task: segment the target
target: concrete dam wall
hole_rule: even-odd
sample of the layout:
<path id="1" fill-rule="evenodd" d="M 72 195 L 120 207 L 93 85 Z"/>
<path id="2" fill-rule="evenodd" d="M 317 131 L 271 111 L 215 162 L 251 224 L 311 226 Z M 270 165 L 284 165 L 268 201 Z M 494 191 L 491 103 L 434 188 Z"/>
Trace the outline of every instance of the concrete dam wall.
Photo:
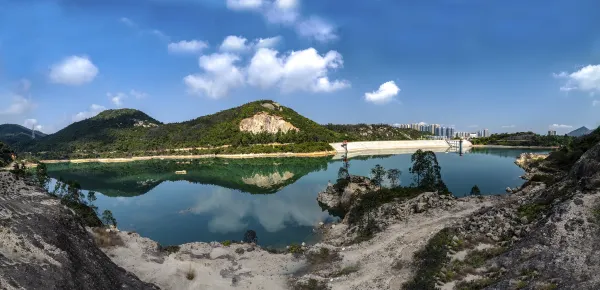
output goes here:
<path id="1" fill-rule="evenodd" d="M 447 149 L 451 147 L 450 143 L 444 140 L 407 140 L 405 141 L 376 141 L 354 142 L 348 142 L 347 147 L 348 153 L 352 153 L 382 151 L 393 151 L 401 149 L 412 149 L 410 151 L 420 149 L 439 149 L 434 151 L 438 151 L 441 149 Z M 330 145 L 339 153 L 344 153 L 345 149 L 342 146 L 343 143 L 331 143 Z M 464 139 L 462 145 L 465 148 L 472 147 L 472 143 Z M 450 141 L 454 144 L 458 145 L 458 142 L 454 142 Z"/>

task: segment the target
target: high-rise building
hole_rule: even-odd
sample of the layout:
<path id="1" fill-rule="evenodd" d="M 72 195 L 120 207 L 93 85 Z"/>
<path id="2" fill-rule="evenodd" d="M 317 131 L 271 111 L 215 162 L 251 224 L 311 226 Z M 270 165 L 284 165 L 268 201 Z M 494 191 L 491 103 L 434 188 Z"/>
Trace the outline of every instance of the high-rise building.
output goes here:
<path id="1" fill-rule="evenodd" d="M 555 130 L 549 130 L 548 132 L 548 136 L 556 136 L 556 134 L 557 134 Z"/>
<path id="2" fill-rule="evenodd" d="M 483 137 L 490 137 L 489 130 L 488 129 L 484 129 L 483 133 Z"/>

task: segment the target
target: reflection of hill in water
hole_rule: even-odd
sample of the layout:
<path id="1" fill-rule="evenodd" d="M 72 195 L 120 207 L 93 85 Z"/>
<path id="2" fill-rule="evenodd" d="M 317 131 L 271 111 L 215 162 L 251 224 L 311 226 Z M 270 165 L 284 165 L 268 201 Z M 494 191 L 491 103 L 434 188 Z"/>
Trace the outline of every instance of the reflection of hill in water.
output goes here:
<path id="1" fill-rule="evenodd" d="M 75 164 L 65 163 L 47 165 L 50 177 L 77 181 L 83 189 L 96 191 L 108 196 L 135 196 L 144 194 L 165 181 L 178 181 L 183 180 L 195 183 L 210 184 L 254 194 L 267 194 L 274 193 L 311 172 L 325 170 L 330 158 L 259 158 L 255 159 L 211 159 L 184 161 L 170 160 L 156 160 L 119 163 L 89 163 Z M 186 170 L 188 174 L 182 175 L 174 174 L 179 170 Z"/>

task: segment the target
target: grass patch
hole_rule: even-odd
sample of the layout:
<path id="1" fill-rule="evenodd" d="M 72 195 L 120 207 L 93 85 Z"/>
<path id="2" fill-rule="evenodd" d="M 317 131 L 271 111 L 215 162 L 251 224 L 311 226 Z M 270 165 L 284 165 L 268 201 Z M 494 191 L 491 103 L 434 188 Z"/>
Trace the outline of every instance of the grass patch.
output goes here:
<path id="1" fill-rule="evenodd" d="M 190 281 L 195 279 L 196 275 L 195 271 L 192 267 L 191 264 L 190 266 L 186 272 L 186 279 L 190 280 Z"/>
<path id="2" fill-rule="evenodd" d="M 520 206 L 517 211 L 517 215 L 520 217 L 526 217 L 528 221 L 532 221 L 536 219 L 544 212 L 548 209 L 548 205 L 541 204 L 535 203 L 531 203 L 533 204 L 528 204 Z"/>
<path id="3" fill-rule="evenodd" d="M 353 265 L 347 266 L 341 269 L 340 271 L 333 274 L 332 277 L 338 277 L 348 275 L 352 273 L 356 272 L 359 270 L 359 266 L 360 265 L 357 264 Z"/>
<path id="4" fill-rule="evenodd" d="M 220 243 L 222 244 L 222 245 L 226 247 L 230 246 L 232 243 L 230 240 L 226 240 Z"/>
<path id="5" fill-rule="evenodd" d="M 180 250 L 180 246 L 174 245 L 165 246 L 165 247 L 159 245 L 160 248 L 158 249 L 161 251 L 167 253 L 167 255 L 174 254 L 172 253 L 176 253 Z"/>
<path id="6" fill-rule="evenodd" d="M 293 290 L 327 290 L 331 289 L 327 284 L 327 283 L 323 281 L 319 281 L 311 278 L 305 282 L 298 282 L 298 281 L 290 283 L 290 288 Z"/>
<path id="7" fill-rule="evenodd" d="M 516 283 L 515 288 L 518 289 L 522 289 L 526 287 L 527 286 L 527 282 L 520 280 Z"/>
<path id="8" fill-rule="evenodd" d="M 327 248 L 321 248 L 317 251 L 313 251 L 306 254 L 306 257 L 309 264 L 314 265 L 312 266 L 319 265 L 328 264 L 335 261 L 341 260 L 341 257 L 338 252 L 332 251 Z"/>
<path id="9" fill-rule="evenodd" d="M 551 175 L 541 174 L 534 174 L 530 179 L 531 182 L 542 182 L 548 185 L 552 185 L 552 184 L 556 183 L 555 177 Z"/>
<path id="10" fill-rule="evenodd" d="M 425 247 L 414 254 L 415 267 L 416 269 L 415 273 L 411 280 L 404 284 L 402 289 L 410 290 L 415 289 L 436 289 L 436 277 L 443 267 L 450 259 L 448 256 L 449 246 L 456 231 L 451 228 L 444 228 L 432 238 L 429 241 Z"/>
<path id="11" fill-rule="evenodd" d="M 296 254 L 302 254 L 304 251 L 301 245 L 297 244 L 293 244 L 289 246 L 288 251 L 289 253 Z"/>
<path id="12" fill-rule="evenodd" d="M 466 282 L 467 281 L 462 281 L 456 284 L 455 288 L 453 289 L 460 290 L 478 290 L 483 289 L 493 284 L 495 281 L 491 279 L 487 278 L 482 278 L 484 279 L 479 279 Z"/>

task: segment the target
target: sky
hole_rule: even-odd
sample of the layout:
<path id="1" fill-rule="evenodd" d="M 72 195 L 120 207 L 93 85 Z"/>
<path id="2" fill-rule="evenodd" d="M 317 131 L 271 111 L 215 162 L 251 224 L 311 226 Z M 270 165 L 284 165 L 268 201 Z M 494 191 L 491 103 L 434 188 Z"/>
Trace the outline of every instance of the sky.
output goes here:
<path id="1" fill-rule="evenodd" d="M 487 128 L 493 133 L 531 130 L 540 133 L 553 129 L 562 134 L 584 125 L 592 128 L 600 125 L 600 0 L 516 0 L 494 1 L 470 0 L 72 0 L 0 0 L 0 102 L 0 123 L 15 123 L 53 133 L 74 122 L 91 117 L 105 109 L 126 108 L 140 109 L 161 122 L 181 122 L 260 99 L 274 100 L 320 123 L 434 123 L 455 127 L 457 131 L 475 131 Z"/>

